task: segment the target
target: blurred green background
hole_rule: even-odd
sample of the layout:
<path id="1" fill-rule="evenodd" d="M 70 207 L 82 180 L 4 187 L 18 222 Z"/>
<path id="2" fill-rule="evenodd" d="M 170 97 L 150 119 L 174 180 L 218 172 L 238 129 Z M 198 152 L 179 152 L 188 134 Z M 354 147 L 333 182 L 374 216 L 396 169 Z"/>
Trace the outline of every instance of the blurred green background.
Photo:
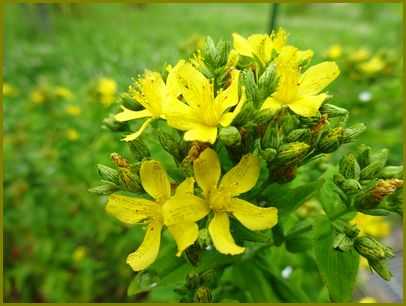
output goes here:
<path id="1" fill-rule="evenodd" d="M 142 238 L 139 228 L 127 229 L 104 212 L 105 200 L 86 191 L 97 183 L 96 163 L 108 164 L 111 151 L 129 155 L 127 147 L 120 140 L 121 134 L 112 134 L 102 126 L 103 119 L 118 105 L 103 102 L 103 89 L 98 89 L 100 77 L 116 81 L 117 90 L 110 84 L 102 86 L 112 100 L 128 87 L 132 78 L 148 69 L 162 71 L 166 64 L 175 64 L 179 58 L 189 56 L 207 34 L 216 39 L 231 39 L 231 33 L 236 32 L 245 35 L 269 31 L 271 4 L 118 4 L 44 5 L 6 4 L 5 20 L 4 103 L 4 222 L 5 238 L 4 242 L 5 296 L 7 302 L 71 302 L 75 301 L 112 302 L 142 300 L 143 297 L 127 297 L 127 287 L 134 274 L 124 261 L 128 253 L 134 250 Z M 402 5 L 391 4 L 280 4 L 276 23 L 290 33 L 289 41 L 298 48 L 315 50 L 314 64 L 328 58 L 336 60 L 342 70 L 341 76 L 329 88 L 334 104 L 348 108 L 351 113 L 350 122 L 363 122 L 369 127 L 358 143 L 368 143 L 375 149 L 386 147 L 391 150 L 390 163 L 400 163 L 402 159 L 402 98 L 401 81 L 403 61 Z M 348 59 L 360 48 L 368 48 L 371 59 L 376 54 L 386 66 L 374 74 L 360 73 Z M 164 293 L 149 298 L 154 301 L 169 301 L 171 296 Z"/>

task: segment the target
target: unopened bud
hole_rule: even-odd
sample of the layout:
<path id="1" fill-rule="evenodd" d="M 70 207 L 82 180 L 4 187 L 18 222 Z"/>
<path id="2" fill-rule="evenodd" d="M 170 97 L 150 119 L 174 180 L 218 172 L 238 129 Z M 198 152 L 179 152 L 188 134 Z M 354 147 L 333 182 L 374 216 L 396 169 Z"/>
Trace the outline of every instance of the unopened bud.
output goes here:
<path id="1" fill-rule="evenodd" d="M 346 155 L 340 160 L 339 169 L 340 172 L 345 178 L 350 179 L 359 179 L 360 175 L 360 167 L 354 155 L 350 153 Z"/>
<path id="2" fill-rule="evenodd" d="M 371 162 L 371 148 L 366 146 L 363 146 L 357 157 L 357 160 L 361 168 L 362 169 L 369 165 Z"/>
<path id="3" fill-rule="evenodd" d="M 92 193 L 94 193 L 98 195 L 109 195 L 119 190 L 119 188 L 118 186 L 114 184 L 109 182 L 105 182 L 103 185 L 97 186 L 89 189 L 88 191 Z"/>
<path id="4" fill-rule="evenodd" d="M 163 131 L 161 131 L 158 136 L 160 143 L 164 149 L 166 151 L 172 155 L 176 160 L 180 161 L 182 157 L 182 148 L 183 146 L 182 139 L 178 138 L 173 135 Z"/>
<path id="5" fill-rule="evenodd" d="M 379 202 L 385 197 L 389 195 L 394 193 L 397 189 L 403 186 L 403 180 L 395 179 L 391 179 L 387 180 L 379 180 L 377 184 L 375 186 L 371 191 L 371 196 L 372 194 L 373 199 Z"/>
<path id="6" fill-rule="evenodd" d="M 369 236 L 362 236 L 357 238 L 356 238 L 354 242 L 354 246 L 358 253 L 368 259 L 375 260 L 381 260 L 395 256 L 391 248 L 384 245 L 374 238 Z"/>
<path id="7" fill-rule="evenodd" d="M 199 287 L 196 291 L 194 296 L 193 301 L 199 303 L 208 303 L 212 301 L 212 298 L 211 293 L 209 288 L 205 287 Z"/>
<path id="8" fill-rule="evenodd" d="M 279 146 L 281 141 L 281 137 L 278 128 L 271 124 L 269 124 L 266 130 L 262 139 L 262 146 L 265 148 L 272 148 L 277 149 Z"/>
<path id="9" fill-rule="evenodd" d="M 260 154 L 262 158 L 268 162 L 272 161 L 277 155 L 277 151 L 275 149 L 271 148 L 267 148 L 265 149 L 260 151 Z"/>
<path id="10" fill-rule="evenodd" d="M 255 78 L 253 73 L 252 70 L 244 70 L 241 74 L 242 85 L 244 86 L 246 95 L 248 101 L 256 101 L 257 99 L 257 86 L 255 82 Z"/>
<path id="11" fill-rule="evenodd" d="M 310 140 L 311 134 L 309 129 L 293 129 L 288 135 L 286 139 L 287 142 L 294 142 L 298 141 L 302 142 L 306 142 Z"/>
<path id="12" fill-rule="evenodd" d="M 185 283 L 186 288 L 191 289 L 195 289 L 199 287 L 200 283 L 200 278 L 198 273 L 194 272 L 191 272 L 187 274 L 186 279 L 186 285 Z"/>
<path id="13" fill-rule="evenodd" d="M 120 185 L 125 189 L 132 192 L 137 192 L 141 190 L 141 186 L 140 181 L 138 174 L 132 172 L 129 165 L 128 161 L 117 153 L 114 153 L 111 155 L 112 159 L 118 168 Z"/>
<path id="14" fill-rule="evenodd" d="M 346 179 L 340 186 L 343 191 L 349 194 L 353 194 L 356 193 L 362 189 L 362 187 L 358 181 L 354 179 Z"/>
<path id="15" fill-rule="evenodd" d="M 334 183 L 338 186 L 341 186 L 342 183 L 344 183 L 345 179 L 343 175 L 339 173 L 338 173 L 334 175 L 333 178 Z"/>
<path id="16" fill-rule="evenodd" d="M 372 162 L 367 166 L 361 170 L 360 175 L 361 179 L 366 180 L 375 178 L 378 174 L 383 169 L 385 165 L 385 161 L 377 160 L 373 162 Z"/>
<path id="17" fill-rule="evenodd" d="M 390 281 L 392 274 L 388 268 L 386 262 L 383 260 L 371 260 L 373 259 L 369 260 L 368 259 L 368 263 L 371 268 L 383 279 L 387 281 Z"/>
<path id="18" fill-rule="evenodd" d="M 293 130 L 295 129 L 298 124 L 298 120 L 295 115 L 289 114 L 291 113 L 287 113 L 282 117 L 281 122 L 281 127 L 285 134 L 287 134 Z"/>
<path id="19" fill-rule="evenodd" d="M 352 248 L 353 244 L 353 241 L 343 233 L 339 233 L 335 238 L 333 242 L 333 248 L 340 250 L 344 252 L 348 251 Z"/>
<path id="20" fill-rule="evenodd" d="M 394 178 L 399 179 L 403 178 L 403 166 L 386 166 L 388 167 L 384 167 L 379 174 L 379 177 L 386 179 L 389 179 Z"/>
<path id="21" fill-rule="evenodd" d="M 97 167 L 99 175 L 103 180 L 113 183 L 117 185 L 119 184 L 119 173 L 118 171 L 114 169 L 101 164 L 98 164 Z"/>
<path id="22" fill-rule="evenodd" d="M 285 164 L 290 163 L 294 163 L 302 159 L 308 152 L 310 148 L 308 144 L 300 142 L 294 142 L 292 143 L 284 144 L 280 146 L 278 154 L 276 159 L 278 163 Z"/>
<path id="23" fill-rule="evenodd" d="M 340 116 L 344 116 L 348 115 L 348 110 L 345 109 L 334 105 L 325 103 L 326 104 L 323 104 L 319 110 L 321 114 L 327 114 L 329 118 L 339 117 Z"/>
<path id="24" fill-rule="evenodd" d="M 276 72 L 276 68 L 274 64 L 272 63 L 267 66 L 267 67 L 259 79 L 258 84 L 258 99 L 263 100 L 270 96 L 275 90 L 276 87 L 279 79 Z"/>
<path id="25" fill-rule="evenodd" d="M 150 155 L 149 149 L 141 139 L 135 139 L 135 140 L 128 142 L 129 147 L 131 152 L 132 152 L 133 156 L 136 161 L 140 161 L 144 159 L 144 158 L 148 158 Z"/>
<path id="26" fill-rule="evenodd" d="M 227 146 L 233 146 L 240 145 L 241 143 L 241 135 L 239 131 L 236 127 L 232 126 L 228 126 L 230 127 L 221 128 L 219 133 L 219 137 L 222 142 Z"/>
<path id="27" fill-rule="evenodd" d="M 197 241 L 199 245 L 202 249 L 206 249 L 209 245 L 210 247 L 211 241 L 210 236 L 208 230 L 205 228 L 204 228 L 199 231 L 198 241 L 197 239 Z"/>
<path id="28" fill-rule="evenodd" d="M 344 129 L 343 138 L 343 143 L 348 143 L 355 140 L 356 138 L 366 130 L 366 128 L 365 124 L 361 123 L 359 124 L 353 126 L 353 127 Z"/>
<path id="29" fill-rule="evenodd" d="M 344 130 L 342 127 L 338 127 L 331 130 L 327 133 L 322 136 L 318 144 L 318 148 L 320 152 L 325 153 L 330 153 L 338 149 L 342 143 Z"/>

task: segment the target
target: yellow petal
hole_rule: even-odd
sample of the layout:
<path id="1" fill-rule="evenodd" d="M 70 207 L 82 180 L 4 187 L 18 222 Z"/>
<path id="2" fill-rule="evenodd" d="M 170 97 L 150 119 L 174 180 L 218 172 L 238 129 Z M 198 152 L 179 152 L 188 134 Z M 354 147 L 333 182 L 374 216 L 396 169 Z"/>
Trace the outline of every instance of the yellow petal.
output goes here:
<path id="1" fill-rule="evenodd" d="M 277 224 L 278 220 L 277 209 L 273 207 L 262 208 L 254 205 L 248 202 L 241 199 L 233 198 L 230 203 L 230 209 L 233 215 L 246 227 L 251 230 L 262 230 L 271 228 Z"/>
<path id="2" fill-rule="evenodd" d="M 136 198 L 120 195 L 111 195 L 107 203 L 106 207 L 106 211 L 117 218 L 122 222 L 129 224 L 135 224 L 145 219 L 156 216 L 160 210 L 159 206 L 155 203 L 146 199 Z"/>
<path id="3" fill-rule="evenodd" d="M 221 169 L 219 160 L 216 152 L 210 148 L 205 149 L 193 163 L 194 173 L 195 178 L 198 184 L 203 191 L 206 197 L 211 189 L 215 189 L 219 180 L 221 173 Z"/>
<path id="4" fill-rule="evenodd" d="M 136 90 L 133 91 L 134 98 L 147 109 L 156 116 L 160 116 L 162 112 L 162 106 L 166 99 L 167 93 L 165 85 L 160 74 L 156 72 L 152 72 L 147 70 L 144 74 L 144 77 L 138 81 L 140 91 Z"/>
<path id="5" fill-rule="evenodd" d="M 235 255 L 243 253 L 246 249 L 237 245 L 236 244 L 231 234 L 230 229 L 229 218 L 227 214 L 223 212 L 219 213 L 215 213 L 214 217 L 211 221 L 208 228 L 211 238 L 215 247 L 220 253 L 227 254 Z"/>
<path id="6" fill-rule="evenodd" d="M 198 221 L 207 215 L 209 211 L 208 207 L 205 201 L 198 197 L 191 194 L 180 194 L 173 197 L 166 201 L 162 207 L 162 213 L 164 220 L 165 225 L 171 225 L 181 223 Z"/>
<path id="7" fill-rule="evenodd" d="M 139 248 L 134 252 L 128 255 L 127 262 L 131 267 L 135 271 L 140 271 L 145 269 L 151 265 L 156 259 L 158 255 L 160 246 L 161 232 L 162 228 L 162 224 L 158 222 L 153 222 L 148 225 L 146 233 L 143 241 Z"/>
<path id="8" fill-rule="evenodd" d="M 196 111 L 188 105 L 176 99 L 168 99 L 168 102 L 165 107 L 165 116 L 169 125 L 177 129 L 184 130 L 188 130 L 200 127 L 203 121 L 202 117 L 197 115 Z"/>
<path id="9" fill-rule="evenodd" d="M 184 136 L 184 140 L 187 141 L 194 141 L 207 142 L 213 144 L 215 143 L 217 136 L 217 129 L 216 127 L 204 126 L 202 125 L 200 126 L 192 129 L 185 132 Z"/>
<path id="10" fill-rule="evenodd" d="M 124 110 L 123 111 L 115 115 L 115 120 L 121 122 L 148 117 L 152 117 L 152 116 L 151 112 L 145 109 L 140 111 L 134 111 L 130 110 L 123 106 L 120 107 Z"/>
<path id="11" fill-rule="evenodd" d="M 126 142 L 132 141 L 138 138 L 144 131 L 148 126 L 149 126 L 150 122 L 154 119 L 150 118 L 146 120 L 145 121 L 138 130 L 134 133 L 128 135 L 121 140 L 126 141 L 128 141 Z"/>
<path id="12" fill-rule="evenodd" d="M 184 223 L 176 224 L 168 226 L 168 229 L 175 240 L 178 248 L 178 252 L 177 252 L 176 256 L 180 256 L 184 250 L 194 243 L 197 239 L 199 234 L 198 227 L 196 223 L 191 222 L 189 223 Z"/>
<path id="13" fill-rule="evenodd" d="M 190 178 L 186 178 L 181 184 L 180 183 L 176 190 L 176 195 L 189 194 L 193 194 L 194 188 L 194 183 L 195 181 L 193 177 L 188 177 Z"/>
<path id="14" fill-rule="evenodd" d="M 232 34 L 233 40 L 233 46 L 236 51 L 240 54 L 246 56 L 251 57 L 253 56 L 252 51 L 250 44 L 247 39 L 236 33 L 234 33 Z"/>
<path id="15" fill-rule="evenodd" d="M 335 62 L 324 62 L 311 67 L 304 72 L 299 82 L 299 89 L 298 94 L 302 96 L 309 95 L 315 95 L 322 91 L 326 87 L 333 81 L 336 79 L 340 72 L 338 67 Z"/>
<path id="16" fill-rule="evenodd" d="M 275 112 L 281 108 L 284 104 L 280 102 L 272 97 L 268 97 L 264 102 L 262 105 L 261 110 L 265 110 L 268 109 L 272 111 L 273 112 Z"/>
<path id="17" fill-rule="evenodd" d="M 255 186 L 256 183 L 259 176 L 260 168 L 260 164 L 258 158 L 251 154 L 246 154 L 241 158 L 240 162 L 226 173 L 221 180 L 219 190 L 224 191 L 229 193 L 233 196 L 235 196 L 248 191 Z"/>
<path id="18" fill-rule="evenodd" d="M 239 94 L 239 80 L 240 72 L 237 70 L 233 70 L 231 73 L 231 82 L 230 86 L 219 94 L 215 99 L 215 103 L 217 107 L 218 113 L 221 114 L 226 110 L 231 107 L 237 104 L 239 99 L 238 92 Z"/>
<path id="19" fill-rule="evenodd" d="M 141 182 L 144 189 L 149 195 L 161 203 L 170 197 L 170 192 L 171 192 L 169 180 L 165 170 L 162 167 L 159 161 L 150 160 L 142 162 L 140 173 Z"/>
<path id="20" fill-rule="evenodd" d="M 242 89 L 242 94 L 240 100 L 238 104 L 232 112 L 225 113 L 221 118 L 220 123 L 223 127 L 226 127 L 230 125 L 238 114 L 239 114 L 242 108 L 245 103 L 246 99 L 245 89 L 243 87 Z"/>
<path id="21" fill-rule="evenodd" d="M 294 112 L 299 115 L 304 117 L 308 117 L 315 116 L 324 100 L 327 98 L 327 94 L 320 94 L 316 96 L 307 96 L 292 103 L 288 104 L 288 107 Z"/>

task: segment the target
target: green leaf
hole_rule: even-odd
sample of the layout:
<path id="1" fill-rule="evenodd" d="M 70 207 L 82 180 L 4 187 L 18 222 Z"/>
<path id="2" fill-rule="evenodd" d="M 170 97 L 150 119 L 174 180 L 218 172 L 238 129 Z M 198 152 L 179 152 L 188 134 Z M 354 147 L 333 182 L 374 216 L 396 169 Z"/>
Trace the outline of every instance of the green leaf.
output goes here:
<path id="1" fill-rule="evenodd" d="M 354 249 L 344 252 L 336 250 L 333 247 L 335 233 L 330 221 L 325 215 L 316 220 L 314 228 L 314 249 L 316 262 L 323 280 L 328 288 L 331 301 L 336 302 L 347 302 L 351 301 L 353 289 L 358 271 L 359 260 L 359 256 Z"/>
<path id="2" fill-rule="evenodd" d="M 133 296 L 143 292 L 146 292 L 157 286 L 159 279 L 158 275 L 154 272 L 146 271 L 140 271 L 142 272 L 138 272 L 131 282 L 127 290 L 127 295 L 129 296 Z"/>
<path id="3" fill-rule="evenodd" d="M 325 175 L 322 177 L 326 180 L 320 190 L 319 197 L 320 202 L 324 210 L 328 216 L 332 219 L 336 218 L 347 210 L 347 208 L 345 204 L 341 198 L 338 192 L 338 188 L 333 181 L 333 176 L 336 172 L 334 168 L 330 168 L 330 169 L 326 171 Z"/>

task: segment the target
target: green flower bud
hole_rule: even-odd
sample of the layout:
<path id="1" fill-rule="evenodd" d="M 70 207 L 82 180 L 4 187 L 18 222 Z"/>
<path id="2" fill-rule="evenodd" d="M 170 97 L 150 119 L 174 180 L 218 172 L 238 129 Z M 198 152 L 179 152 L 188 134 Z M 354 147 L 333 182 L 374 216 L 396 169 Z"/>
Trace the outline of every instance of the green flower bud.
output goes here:
<path id="1" fill-rule="evenodd" d="M 278 128 L 276 127 L 271 123 L 272 124 L 269 124 L 262 138 L 262 147 L 267 148 L 272 148 L 277 149 L 279 146 L 281 142 L 281 136 Z"/>
<path id="2" fill-rule="evenodd" d="M 230 127 L 221 128 L 219 133 L 219 137 L 222 142 L 227 146 L 236 146 L 241 144 L 241 135 L 239 131 L 236 127 L 232 126 L 228 126 Z"/>
<path id="3" fill-rule="evenodd" d="M 360 232 L 360 231 L 355 224 L 345 224 L 344 228 L 344 232 L 347 236 L 351 238 L 355 238 Z"/>
<path id="4" fill-rule="evenodd" d="M 365 124 L 361 123 L 359 124 L 352 126 L 354 127 L 344 129 L 343 138 L 343 143 L 348 143 L 355 140 L 356 138 L 366 130 L 366 128 Z"/>
<path id="5" fill-rule="evenodd" d="M 185 283 L 186 288 L 191 289 L 195 289 L 199 287 L 200 285 L 200 278 L 198 273 L 194 272 L 191 272 L 187 274 L 186 279 L 186 285 Z"/>
<path id="6" fill-rule="evenodd" d="M 268 97 L 275 91 L 276 87 L 278 84 L 279 79 L 276 72 L 276 68 L 274 64 L 270 63 L 265 70 L 259 79 L 258 84 L 258 99 L 262 101 L 266 99 Z"/>
<path id="7" fill-rule="evenodd" d="M 388 268 L 386 262 L 382 260 L 376 260 L 368 259 L 369 266 L 383 279 L 387 281 L 390 281 L 392 274 Z"/>
<path id="8" fill-rule="evenodd" d="M 253 73 L 252 70 L 244 70 L 241 74 L 241 79 L 243 87 L 244 85 L 246 95 L 248 101 L 255 101 L 258 99 L 256 98 L 257 92 L 257 86 L 255 82 L 255 78 Z"/>
<path id="9" fill-rule="evenodd" d="M 387 179 L 395 178 L 397 179 L 401 179 L 403 176 L 403 166 L 387 166 L 382 169 L 379 174 L 379 177 Z"/>
<path id="10" fill-rule="evenodd" d="M 336 173 L 333 177 L 333 179 L 334 183 L 338 186 L 340 186 L 344 183 L 345 179 L 343 175 L 339 173 L 337 175 Z"/>
<path id="11" fill-rule="evenodd" d="M 325 104 L 322 105 L 319 110 L 321 114 L 327 114 L 329 118 L 339 117 L 340 116 L 345 116 L 349 114 L 348 110 L 339 107 L 334 105 L 325 103 Z"/>
<path id="12" fill-rule="evenodd" d="M 164 149 L 166 151 L 172 155 L 175 159 L 175 160 L 179 161 L 183 158 L 182 154 L 183 140 L 178 137 L 176 137 L 171 134 L 161 130 L 158 136 L 160 143 Z"/>
<path id="13" fill-rule="evenodd" d="M 277 151 L 275 149 L 271 148 L 267 148 L 265 149 L 260 151 L 260 154 L 262 158 L 268 162 L 272 161 L 277 155 Z"/>
<path id="14" fill-rule="evenodd" d="M 349 194 L 353 194 L 356 193 L 362 189 L 362 187 L 358 181 L 354 179 L 346 179 L 340 186 L 343 191 Z"/>
<path id="15" fill-rule="evenodd" d="M 209 288 L 205 287 L 199 287 L 196 291 L 194 296 L 193 301 L 199 303 L 208 303 L 212 301 L 212 298 L 211 293 Z"/>
<path id="16" fill-rule="evenodd" d="M 342 157 L 339 166 L 339 170 L 340 172 L 345 178 L 350 179 L 359 179 L 360 175 L 360 167 L 354 155 L 350 153 Z"/>
<path id="17" fill-rule="evenodd" d="M 333 248 L 343 251 L 343 252 L 348 251 L 352 248 L 353 244 L 353 240 L 348 237 L 343 233 L 339 233 L 335 238 L 333 242 Z"/>
<path id="18" fill-rule="evenodd" d="M 120 96 L 120 100 L 119 102 L 125 107 L 129 109 L 134 111 L 138 111 L 143 109 L 143 106 L 131 97 L 132 96 L 128 93 L 124 93 Z"/>
<path id="19" fill-rule="evenodd" d="M 211 288 L 216 287 L 217 279 L 217 271 L 213 269 L 210 269 L 200 274 L 201 282 L 206 285 L 206 286 Z"/>
<path id="20" fill-rule="evenodd" d="M 119 173 L 118 171 L 114 169 L 101 164 L 99 164 L 97 165 L 99 176 L 104 180 L 110 182 L 117 185 L 119 184 Z"/>
<path id="21" fill-rule="evenodd" d="M 221 67 L 227 64 L 228 59 L 231 48 L 231 43 L 228 41 L 220 40 L 217 44 L 217 57 L 216 59 L 218 68 L 219 67 Z"/>
<path id="22" fill-rule="evenodd" d="M 142 190 L 139 176 L 131 171 L 130 166 L 127 160 L 117 153 L 112 153 L 111 158 L 118 168 L 120 186 L 122 186 L 124 190 L 125 189 L 131 192 L 138 192 Z"/>
<path id="23" fill-rule="evenodd" d="M 287 134 L 290 132 L 295 129 L 298 124 L 298 119 L 293 115 L 289 113 L 286 114 L 286 115 L 282 117 L 281 122 L 281 127 L 285 134 Z"/>
<path id="24" fill-rule="evenodd" d="M 298 141 L 303 142 L 307 142 L 310 140 L 311 134 L 310 130 L 308 129 L 293 129 L 288 135 L 286 139 L 287 142 L 294 142 Z"/>
<path id="25" fill-rule="evenodd" d="M 109 195 L 119 190 L 119 187 L 116 185 L 112 183 L 108 182 L 105 181 L 103 185 L 97 186 L 89 189 L 88 191 L 92 193 L 94 193 L 98 195 Z"/>
<path id="26" fill-rule="evenodd" d="M 362 236 L 354 239 L 354 246 L 358 253 L 368 259 L 375 260 L 381 260 L 395 256 L 391 248 L 384 245 L 374 238 L 369 236 Z"/>
<path id="27" fill-rule="evenodd" d="M 132 152 L 133 156 L 136 161 L 140 161 L 144 159 L 145 158 L 150 157 L 150 153 L 148 148 L 145 144 L 141 139 L 138 139 L 128 142 L 129 147 L 131 152 Z"/>
<path id="28" fill-rule="evenodd" d="M 180 168 L 182 172 L 185 177 L 193 177 L 194 173 L 193 172 L 193 162 L 190 158 L 186 157 L 185 160 L 184 158 L 180 164 Z"/>
<path id="29" fill-rule="evenodd" d="M 342 143 L 344 130 L 342 127 L 338 127 L 331 130 L 327 133 L 322 136 L 318 144 L 318 148 L 320 152 L 325 153 L 330 153 L 338 149 Z"/>
<path id="30" fill-rule="evenodd" d="M 204 228 L 199 231 L 198 241 L 197 239 L 197 241 L 199 245 L 202 249 L 206 249 L 211 243 L 211 241 L 209 233 L 207 229 L 205 228 Z"/>
<path id="31" fill-rule="evenodd" d="M 366 180 L 375 178 L 378 174 L 384 168 L 386 161 L 379 160 L 375 160 L 377 161 L 372 162 L 367 166 L 361 170 L 360 175 L 361 179 Z"/>
<path id="32" fill-rule="evenodd" d="M 371 148 L 367 146 L 363 146 L 363 147 L 357 157 L 357 160 L 361 168 L 362 169 L 369 165 L 371 162 Z"/>
<path id="33" fill-rule="evenodd" d="M 310 147 L 308 144 L 300 142 L 291 142 L 293 143 L 284 144 L 280 146 L 278 154 L 276 159 L 278 163 L 288 164 L 289 163 L 294 163 L 301 160 L 307 154 L 310 149 Z"/>

